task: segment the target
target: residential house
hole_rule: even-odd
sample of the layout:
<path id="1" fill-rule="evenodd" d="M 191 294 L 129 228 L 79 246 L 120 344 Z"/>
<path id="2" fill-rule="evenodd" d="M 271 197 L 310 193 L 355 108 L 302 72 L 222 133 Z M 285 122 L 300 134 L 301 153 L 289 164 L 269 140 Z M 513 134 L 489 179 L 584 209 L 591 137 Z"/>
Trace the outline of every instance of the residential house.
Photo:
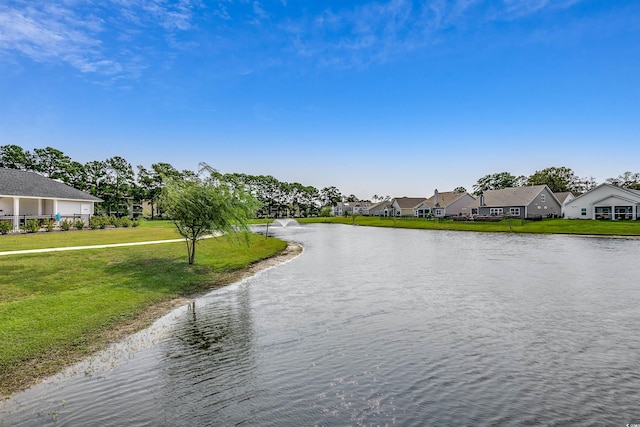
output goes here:
<path id="1" fill-rule="evenodd" d="M 353 215 L 361 215 L 365 214 L 368 210 L 372 202 L 366 201 L 356 201 L 354 202 L 339 202 L 334 206 L 333 211 L 333 216 Z"/>
<path id="2" fill-rule="evenodd" d="M 94 212 L 94 205 L 103 200 L 52 179 L 40 175 L 34 172 L 12 169 L 0 168 L 0 219 L 11 220 L 15 231 L 19 230 L 19 225 L 32 218 L 49 218 L 59 220 L 64 218 L 75 219 L 83 219 L 87 221 Z"/>
<path id="3" fill-rule="evenodd" d="M 555 192 L 554 194 L 560 203 L 561 205 L 561 216 L 563 217 L 565 216 L 564 207 L 564 203 L 572 200 L 576 198 L 575 194 L 571 192 Z"/>
<path id="4" fill-rule="evenodd" d="M 565 218 L 574 219 L 600 219 L 623 220 L 637 220 L 640 216 L 640 190 L 635 190 L 618 187 L 607 183 L 603 183 L 591 190 L 579 196 L 572 200 L 565 201 L 564 206 Z"/>
<path id="5" fill-rule="evenodd" d="M 415 210 L 421 203 L 425 202 L 426 198 L 401 197 L 399 198 L 394 198 L 391 202 L 391 206 L 385 212 L 385 216 L 408 217 L 414 217 Z"/>
<path id="6" fill-rule="evenodd" d="M 552 191 L 545 185 L 536 185 L 532 186 L 513 187 L 497 190 L 487 190 L 479 198 L 476 204 L 479 216 L 494 216 L 507 215 L 518 218 L 533 218 L 561 216 L 562 210 L 560 203 Z"/>
<path id="7" fill-rule="evenodd" d="M 431 210 L 432 215 L 436 217 L 470 216 L 472 208 L 476 202 L 476 200 L 473 196 L 466 192 L 462 193 L 450 192 L 440 192 L 436 189 L 433 196 L 426 200 L 426 204 Z M 423 208 L 415 210 L 415 216 L 420 217 L 420 214 L 426 210 L 424 206 Z"/>
<path id="8" fill-rule="evenodd" d="M 426 199 L 414 208 L 414 216 L 418 218 L 428 218 L 432 216 L 432 204 Z"/>
<path id="9" fill-rule="evenodd" d="M 380 202 L 370 204 L 368 208 L 363 211 L 363 215 L 370 216 L 385 216 L 385 212 L 389 212 L 391 208 L 391 200 L 384 200 Z"/>

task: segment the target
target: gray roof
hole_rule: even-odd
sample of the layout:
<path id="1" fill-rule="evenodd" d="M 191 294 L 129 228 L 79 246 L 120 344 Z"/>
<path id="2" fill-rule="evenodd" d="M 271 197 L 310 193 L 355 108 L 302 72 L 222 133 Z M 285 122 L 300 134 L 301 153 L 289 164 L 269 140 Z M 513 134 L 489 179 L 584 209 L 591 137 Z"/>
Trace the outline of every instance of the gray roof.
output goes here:
<path id="1" fill-rule="evenodd" d="M 439 207 L 445 207 L 451 205 L 459 199 L 467 194 L 466 192 L 461 193 L 451 192 L 438 192 L 438 203 Z M 430 197 L 427 201 L 428 206 L 435 207 L 435 194 Z"/>
<path id="2" fill-rule="evenodd" d="M 14 169 L 0 168 L 0 196 L 13 196 L 54 199 L 75 200 L 98 202 L 103 201 L 101 199 L 57 181 L 45 177 L 33 172 Z"/>
<path id="3" fill-rule="evenodd" d="M 572 195 L 574 194 L 571 192 L 557 192 L 553 194 L 555 195 L 555 196 L 561 204 L 563 204 L 571 194 Z"/>
<path id="4" fill-rule="evenodd" d="M 488 190 L 484 192 L 484 206 L 494 206 L 498 207 L 507 206 L 528 206 L 542 190 L 546 188 L 546 185 L 533 185 L 535 186 L 512 187 L 496 190 Z M 549 191 L 549 193 L 554 194 Z"/>
<path id="5" fill-rule="evenodd" d="M 426 198 L 400 197 L 394 199 L 398 206 L 402 209 L 408 209 L 413 208 L 417 206 L 426 200 Z"/>

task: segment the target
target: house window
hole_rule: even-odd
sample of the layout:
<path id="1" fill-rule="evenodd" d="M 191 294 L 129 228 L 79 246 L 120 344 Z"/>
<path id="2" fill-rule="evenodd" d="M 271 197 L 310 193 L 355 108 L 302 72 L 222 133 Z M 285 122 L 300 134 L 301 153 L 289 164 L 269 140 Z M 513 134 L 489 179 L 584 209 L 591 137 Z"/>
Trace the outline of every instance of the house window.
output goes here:
<path id="1" fill-rule="evenodd" d="M 581 208 L 581 214 L 582 216 L 586 216 L 587 214 L 587 209 L 585 208 Z"/>
<path id="2" fill-rule="evenodd" d="M 540 201 L 543 203 L 545 202 L 545 194 L 542 194 L 541 197 Z"/>
<path id="3" fill-rule="evenodd" d="M 501 215 L 502 215 L 503 211 L 503 208 L 490 208 L 490 215 L 494 216 Z"/>
<path id="4" fill-rule="evenodd" d="M 441 209 L 435 209 L 435 216 L 439 217 L 443 216 L 443 210 Z"/>
<path id="5" fill-rule="evenodd" d="M 512 207 L 509 212 L 511 216 L 520 216 L 520 208 L 518 207 L 514 208 Z"/>

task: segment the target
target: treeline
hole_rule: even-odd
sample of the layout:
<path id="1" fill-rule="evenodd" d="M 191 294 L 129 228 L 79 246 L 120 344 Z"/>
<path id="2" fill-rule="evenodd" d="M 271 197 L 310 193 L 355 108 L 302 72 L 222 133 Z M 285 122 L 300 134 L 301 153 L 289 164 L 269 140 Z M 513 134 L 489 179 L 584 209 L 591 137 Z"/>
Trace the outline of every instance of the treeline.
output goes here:
<path id="1" fill-rule="evenodd" d="M 61 151 L 52 147 L 35 148 L 32 153 L 16 145 L 0 145 L 0 167 L 33 171 L 49 178 L 59 180 L 70 186 L 105 200 L 95 208 L 99 214 L 122 216 L 129 216 L 130 201 L 146 202 L 150 204 L 152 217 L 162 213 L 160 202 L 160 195 L 167 178 L 189 179 L 197 176 L 197 171 L 185 170 L 180 171 L 168 163 L 154 163 L 148 168 L 142 165 L 133 166 L 121 156 L 115 156 L 102 161 L 95 160 L 83 164 L 73 160 Z M 331 186 L 319 190 L 312 186 L 306 186 L 302 184 L 282 182 L 271 176 L 257 176 L 234 173 L 219 176 L 233 185 L 241 185 L 248 189 L 263 205 L 257 212 L 258 217 L 268 215 L 280 217 L 293 215 L 300 216 L 318 215 L 322 207 L 331 206 L 342 200 L 342 195 L 338 188 Z"/>
<path id="2" fill-rule="evenodd" d="M 565 167 L 550 167 L 537 171 L 530 176 L 516 176 L 508 172 L 503 172 L 486 175 L 478 180 L 473 188 L 475 195 L 479 195 L 488 190 L 493 190 L 514 187 L 536 185 L 547 185 L 553 193 L 566 192 L 570 192 L 580 194 L 595 188 L 598 184 L 594 177 L 585 177 L 581 178 L 576 175 L 571 168 Z M 615 178 L 608 178 L 604 182 L 624 188 L 640 190 L 640 173 L 625 172 Z"/>
<path id="3" fill-rule="evenodd" d="M 129 215 L 130 201 L 147 202 L 151 205 L 151 217 L 162 214 L 162 208 L 159 204 L 161 192 L 167 178 L 189 179 L 197 176 L 197 171 L 178 170 L 169 163 L 154 163 L 148 168 L 142 165 L 133 166 L 122 157 L 115 156 L 102 161 L 91 161 L 84 164 L 73 160 L 61 151 L 52 147 L 36 148 L 31 153 L 16 145 L 0 145 L 0 167 L 34 171 L 44 176 L 61 181 L 68 185 L 91 194 L 104 200 L 97 208 L 99 213 L 120 216 Z M 260 201 L 263 206 L 257 211 L 258 216 L 276 216 L 274 217 L 325 215 L 329 213 L 330 207 L 341 201 L 360 201 L 356 195 L 343 196 L 338 188 L 331 186 L 320 189 L 295 182 L 289 183 L 280 181 L 272 176 L 232 173 L 220 175 L 220 179 L 227 181 L 232 185 L 241 185 Z M 507 172 L 489 174 L 479 178 L 473 188 L 473 194 L 480 196 L 484 191 L 518 186 L 547 184 L 553 192 L 566 192 L 583 193 L 598 185 L 593 177 L 580 178 L 569 167 L 548 167 L 528 176 L 517 176 Z M 606 182 L 625 188 L 640 190 L 640 173 L 625 172 L 614 178 L 608 178 Z M 374 195 L 370 199 L 375 202 L 391 198 Z M 455 192 L 466 192 L 465 187 L 456 187 Z"/>

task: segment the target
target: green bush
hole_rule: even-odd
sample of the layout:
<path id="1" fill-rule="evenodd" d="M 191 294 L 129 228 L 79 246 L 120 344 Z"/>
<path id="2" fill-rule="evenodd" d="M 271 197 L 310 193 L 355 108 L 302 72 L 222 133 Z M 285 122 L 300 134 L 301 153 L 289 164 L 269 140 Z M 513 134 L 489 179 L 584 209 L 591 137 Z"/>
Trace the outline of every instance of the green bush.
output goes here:
<path id="1" fill-rule="evenodd" d="M 52 219 L 45 219 L 43 222 L 43 226 L 45 227 L 47 232 L 50 232 L 54 230 L 55 221 Z"/>
<path id="2" fill-rule="evenodd" d="M 102 229 L 106 228 L 106 227 L 109 222 L 109 218 L 98 216 L 92 216 L 89 221 L 89 227 L 92 229 L 98 229 L 98 228 Z"/>
<path id="3" fill-rule="evenodd" d="M 80 219 L 79 219 L 75 221 L 75 225 L 74 223 L 76 229 L 81 230 L 85 227 L 85 223 L 84 220 Z"/>
<path id="4" fill-rule="evenodd" d="M 13 226 L 12 222 L 4 220 L 2 221 L 0 221 L 0 234 L 4 235 L 9 233 L 12 230 Z"/>
<path id="5" fill-rule="evenodd" d="M 123 217 L 119 219 L 120 226 L 121 226 L 126 228 L 131 226 L 131 220 L 127 217 Z"/>
<path id="6" fill-rule="evenodd" d="M 331 206 L 325 206 L 320 209 L 320 211 L 319 216 L 324 217 L 328 217 L 332 216 L 333 210 Z"/>
<path id="7" fill-rule="evenodd" d="M 140 221 L 136 220 L 134 220 L 131 222 L 131 226 L 134 227 L 134 228 L 139 226 L 140 225 Z"/>
<path id="8" fill-rule="evenodd" d="M 68 231 L 73 225 L 72 221 L 66 219 L 60 222 L 60 226 L 61 230 L 66 231 Z"/>
<path id="9" fill-rule="evenodd" d="M 33 218 L 26 221 L 26 223 L 23 227 L 24 230 L 28 233 L 35 233 L 39 231 L 41 227 L 38 219 Z"/>

